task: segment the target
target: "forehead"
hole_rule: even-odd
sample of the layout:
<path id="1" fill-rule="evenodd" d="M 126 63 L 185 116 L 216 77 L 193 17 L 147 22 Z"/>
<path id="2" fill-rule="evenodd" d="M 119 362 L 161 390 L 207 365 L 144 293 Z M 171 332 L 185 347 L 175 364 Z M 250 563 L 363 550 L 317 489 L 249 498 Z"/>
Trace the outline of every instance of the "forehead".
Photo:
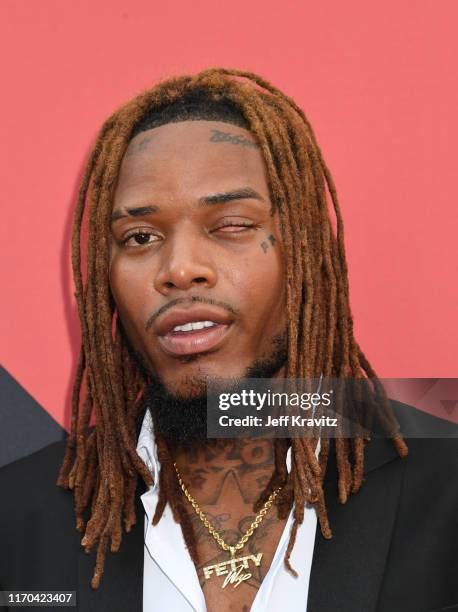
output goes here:
<path id="1" fill-rule="evenodd" d="M 124 204 L 126 200 L 141 199 L 148 196 L 149 191 L 160 197 L 200 197 L 206 193 L 247 186 L 262 191 L 262 195 L 268 197 L 267 180 L 264 160 L 252 134 L 243 128 L 226 122 L 197 120 L 171 123 L 142 132 L 134 137 L 128 147 L 122 163 L 115 197 L 114 208 Z"/>

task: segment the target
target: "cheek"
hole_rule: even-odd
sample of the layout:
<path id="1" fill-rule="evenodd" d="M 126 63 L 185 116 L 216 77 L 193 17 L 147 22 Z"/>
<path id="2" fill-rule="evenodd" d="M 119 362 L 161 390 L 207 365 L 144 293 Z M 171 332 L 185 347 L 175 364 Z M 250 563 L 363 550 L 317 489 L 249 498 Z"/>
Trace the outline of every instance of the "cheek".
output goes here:
<path id="1" fill-rule="evenodd" d="M 286 287 L 284 269 L 272 256 L 259 271 L 253 281 L 254 302 L 259 305 L 259 316 L 264 316 L 267 324 L 273 327 L 282 326 L 285 311 L 286 299 L 285 291 Z"/>
<path id="2" fill-rule="evenodd" d="M 259 251 L 255 251 L 251 256 L 244 258 L 235 265 L 227 269 L 226 278 L 233 287 L 237 302 L 243 312 L 245 320 L 252 326 L 269 324 L 275 326 L 282 324 L 281 318 L 284 312 L 286 299 L 285 294 L 286 287 L 285 278 L 285 269 L 282 255 L 279 249 L 269 249 L 265 254 L 259 246 Z"/>

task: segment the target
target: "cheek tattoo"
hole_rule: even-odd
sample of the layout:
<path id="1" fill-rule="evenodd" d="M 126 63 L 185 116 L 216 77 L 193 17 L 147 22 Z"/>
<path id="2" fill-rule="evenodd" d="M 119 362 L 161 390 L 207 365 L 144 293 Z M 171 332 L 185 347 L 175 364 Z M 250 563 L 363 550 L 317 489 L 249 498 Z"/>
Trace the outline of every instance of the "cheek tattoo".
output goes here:
<path id="1" fill-rule="evenodd" d="M 265 254 L 269 247 L 269 243 L 267 241 L 263 241 L 260 245 L 263 250 L 263 251 Z M 268 236 L 268 240 L 273 248 L 274 244 L 275 246 L 276 241 L 275 237 L 272 234 Z"/>

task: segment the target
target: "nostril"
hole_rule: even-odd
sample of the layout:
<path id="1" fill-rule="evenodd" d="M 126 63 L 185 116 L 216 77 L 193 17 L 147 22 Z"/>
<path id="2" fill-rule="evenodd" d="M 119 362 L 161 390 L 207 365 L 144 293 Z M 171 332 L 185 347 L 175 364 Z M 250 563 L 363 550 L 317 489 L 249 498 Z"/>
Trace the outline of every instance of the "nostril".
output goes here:
<path id="1" fill-rule="evenodd" d="M 207 279 L 203 277 L 198 277 L 193 280 L 197 283 L 203 283 L 207 282 Z"/>
<path id="2" fill-rule="evenodd" d="M 170 289 L 174 287 L 174 284 L 172 282 L 168 281 L 167 281 L 164 283 L 167 288 Z"/>

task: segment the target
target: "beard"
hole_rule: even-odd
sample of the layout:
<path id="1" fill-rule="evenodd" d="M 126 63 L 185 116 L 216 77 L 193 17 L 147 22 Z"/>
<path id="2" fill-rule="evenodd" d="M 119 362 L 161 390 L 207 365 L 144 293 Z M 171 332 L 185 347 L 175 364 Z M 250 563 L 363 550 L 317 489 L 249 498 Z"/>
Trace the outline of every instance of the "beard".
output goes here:
<path id="1" fill-rule="evenodd" d="M 162 380 L 149 371 L 149 384 L 147 392 L 147 407 L 151 412 L 155 430 L 161 433 L 170 448 L 182 447 L 189 448 L 194 446 L 214 442 L 219 444 L 222 440 L 212 440 L 207 437 L 207 380 L 197 379 L 189 379 L 185 380 L 186 394 L 177 394 L 169 391 Z M 221 391 L 234 392 L 241 383 L 242 378 L 272 378 L 285 365 L 287 358 L 287 336 L 285 331 L 272 338 L 271 352 L 265 357 L 254 361 L 239 378 L 228 380 L 224 389 L 217 387 Z"/>

